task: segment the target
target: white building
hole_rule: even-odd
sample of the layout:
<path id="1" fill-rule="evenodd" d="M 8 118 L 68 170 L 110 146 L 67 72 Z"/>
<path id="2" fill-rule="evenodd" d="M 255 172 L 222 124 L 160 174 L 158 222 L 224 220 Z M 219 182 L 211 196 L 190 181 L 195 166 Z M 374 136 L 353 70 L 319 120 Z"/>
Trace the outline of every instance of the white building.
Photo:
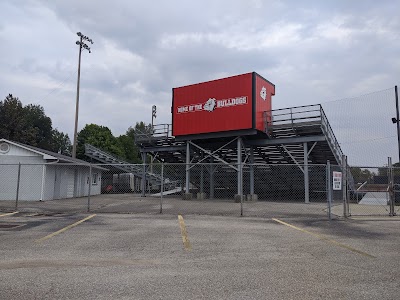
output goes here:
<path id="1" fill-rule="evenodd" d="M 19 186 L 18 191 L 19 200 L 49 200 L 88 196 L 89 190 L 89 184 L 91 184 L 90 191 L 90 195 L 96 195 L 101 193 L 101 173 L 104 168 L 92 167 L 92 175 L 90 179 L 90 164 L 84 161 L 34 147 L 11 141 L 4 139 L 0 139 L 0 200 L 16 200 L 17 186 Z"/>

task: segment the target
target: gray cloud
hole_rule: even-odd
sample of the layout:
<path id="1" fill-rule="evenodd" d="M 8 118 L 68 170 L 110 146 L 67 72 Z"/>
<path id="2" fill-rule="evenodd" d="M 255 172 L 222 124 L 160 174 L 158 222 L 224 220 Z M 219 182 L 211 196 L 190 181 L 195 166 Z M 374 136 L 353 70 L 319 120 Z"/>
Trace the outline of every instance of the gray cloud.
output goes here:
<path id="1" fill-rule="evenodd" d="M 157 122 L 170 123 L 171 88 L 241 73 L 256 71 L 276 84 L 276 95 L 273 100 L 273 107 L 277 108 L 318 103 L 365 94 L 372 91 L 385 89 L 398 83 L 400 64 L 400 22 L 397 15 L 398 1 L 259 1 L 160 1 L 151 5 L 141 1 L 120 0 L 116 1 L 56 1 L 33 0 L 16 2 L 7 0 L 0 3 L 2 14 L 0 21 L 0 66 L 3 71 L 0 75 L 0 97 L 12 93 L 20 98 L 24 104 L 37 103 L 43 106 L 57 128 L 72 135 L 75 99 L 78 50 L 75 44 L 77 30 L 93 38 L 92 54 L 82 53 L 80 128 L 87 123 L 97 123 L 108 127 L 118 136 L 137 121 L 150 121 L 151 104 L 156 104 L 159 109 Z"/>

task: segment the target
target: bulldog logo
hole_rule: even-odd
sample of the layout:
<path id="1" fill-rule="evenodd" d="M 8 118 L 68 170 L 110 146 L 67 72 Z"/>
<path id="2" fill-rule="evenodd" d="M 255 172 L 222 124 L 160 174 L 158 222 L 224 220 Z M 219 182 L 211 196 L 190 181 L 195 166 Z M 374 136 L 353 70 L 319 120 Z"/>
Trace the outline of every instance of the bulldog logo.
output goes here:
<path id="1" fill-rule="evenodd" d="M 265 102 L 267 94 L 266 90 L 267 89 L 263 86 L 260 92 L 261 99 L 262 98 Z"/>
<path id="2" fill-rule="evenodd" d="M 216 105 L 216 99 L 214 98 L 209 98 L 206 102 L 203 107 L 203 110 L 210 112 L 211 112 L 215 109 Z"/>

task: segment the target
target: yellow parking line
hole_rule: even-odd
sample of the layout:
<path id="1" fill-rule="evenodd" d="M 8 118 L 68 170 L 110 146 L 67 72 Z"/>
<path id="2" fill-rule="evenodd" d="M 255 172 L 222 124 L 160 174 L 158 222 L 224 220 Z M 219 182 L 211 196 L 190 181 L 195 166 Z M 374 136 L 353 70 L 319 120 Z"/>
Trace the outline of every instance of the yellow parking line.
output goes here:
<path id="1" fill-rule="evenodd" d="M 57 235 L 80 224 L 96 216 L 96 214 L 93 214 L 79 221 L 65 227 L 60 230 L 57 231 L 44 237 L 37 240 L 35 241 L 37 242 L 41 242 Z"/>
<path id="2" fill-rule="evenodd" d="M 188 237 L 184 221 L 182 216 L 180 215 L 178 215 L 179 223 L 181 231 L 182 238 L 185 249 L 185 250 L 190 251 L 192 250 L 192 248 L 189 240 Z"/>
<path id="3" fill-rule="evenodd" d="M 10 213 L 0 214 L 0 217 L 9 216 L 19 213 L 17 212 L 14 212 Z"/>
<path id="4" fill-rule="evenodd" d="M 320 234 L 314 233 L 287 223 L 275 218 L 271 219 L 279 223 L 300 231 L 314 236 L 320 239 L 351 251 L 364 256 L 371 258 L 376 258 L 376 257 L 365 252 L 356 249 L 344 244 L 328 238 L 325 236 Z"/>

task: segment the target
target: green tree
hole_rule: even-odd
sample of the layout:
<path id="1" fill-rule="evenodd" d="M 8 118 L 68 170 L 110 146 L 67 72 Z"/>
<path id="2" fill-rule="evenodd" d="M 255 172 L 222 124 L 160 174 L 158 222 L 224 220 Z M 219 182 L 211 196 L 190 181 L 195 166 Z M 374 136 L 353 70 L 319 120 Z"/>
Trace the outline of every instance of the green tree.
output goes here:
<path id="1" fill-rule="evenodd" d="M 39 105 L 35 105 L 29 104 L 23 108 L 24 114 L 24 118 L 25 126 L 29 133 L 30 133 L 28 143 L 33 146 L 35 146 L 44 149 L 51 149 L 52 147 L 53 132 L 51 119 L 45 115 L 44 108 Z"/>
<path id="2" fill-rule="evenodd" d="M 151 124 L 146 124 L 142 121 L 138 122 L 137 121 L 134 127 L 129 127 L 127 131 L 127 135 L 131 136 L 134 140 L 136 136 L 143 135 L 150 135 L 152 132 L 152 128 Z"/>
<path id="3" fill-rule="evenodd" d="M 70 156 L 71 156 L 71 151 L 72 145 L 69 137 L 68 134 L 64 134 L 63 132 L 59 132 L 57 128 L 52 130 L 52 132 L 51 151 L 65 155 Z"/>
<path id="4" fill-rule="evenodd" d="M 124 153 L 124 155 L 123 159 L 128 162 L 133 163 L 141 163 L 140 154 L 139 150 L 135 143 L 134 138 L 130 133 L 129 135 L 129 129 L 126 134 L 118 137 L 117 140 L 120 146 Z"/>
<path id="5" fill-rule="evenodd" d="M 383 176 L 388 176 L 388 167 L 386 166 L 384 167 L 382 167 L 378 168 L 378 175 Z M 393 164 L 394 171 L 394 175 L 396 176 L 400 176 L 400 162 L 398 162 Z"/>
<path id="6" fill-rule="evenodd" d="M 362 169 L 358 167 L 352 167 L 351 169 L 351 173 L 353 176 L 356 183 L 364 183 L 365 181 L 370 182 L 372 181 L 373 176 L 377 175 L 376 174 L 367 169 Z"/>
<path id="7" fill-rule="evenodd" d="M 11 94 L 9 94 L 4 101 L 0 101 L 0 137 L 26 144 L 47 150 L 61 153 L 66 155 L 70 155 L 69 148 L 71 144 L 68 135 L 67 135 L 52 128 L 52 122 L 50 117 L 46 116 L 43 106 L 30 104 L 26 106 L 23 106 L 21 101 L 16 97 Z"/>
<path id="8" fill-rule="evenodd" d="M 23 143 L 27 142 L 26 122 L 24 119 L 24 114 L 23 107 L 21 101 L 17 98 L 12 96 L 12 94 L 9 94 L 4 101 L 0 101 L 0 137 L 3 138 Z"/>
<path id="9" fill-rule="evenodd" d="M 77 140 L 77 158 L 88 160 L 88 159 L 85 155 L 85 150 L 84 146 L 86 143 L 94 146 L 119 158 L 124 159 L 124 152 L 120 144 L 117 140 L 113 135 L 110 129 L 107 127 L 94 124 L 88 124 L 78 133 Z"/>
<path id="10" fill-rule="evenodd" d="M 142 163 L 142 159 L 139 148 L 136 144 L 136 142 L 138 138 L 148 138 L 152 135 L 153 131 L 151 124 L 147 124 L 142 121 L 136 123 L 134 127 L 129 127 L 126 133 L 126 137 L 127 136 L 131 139 L 133 147 L 130 151 L 130 155 L 129 158 L 131 162 L 136 163 Z M 150 155 L 147 160 L 148 161 L 150 161 Z M 134 157 L 131 156 L 133 155 Z"/>

